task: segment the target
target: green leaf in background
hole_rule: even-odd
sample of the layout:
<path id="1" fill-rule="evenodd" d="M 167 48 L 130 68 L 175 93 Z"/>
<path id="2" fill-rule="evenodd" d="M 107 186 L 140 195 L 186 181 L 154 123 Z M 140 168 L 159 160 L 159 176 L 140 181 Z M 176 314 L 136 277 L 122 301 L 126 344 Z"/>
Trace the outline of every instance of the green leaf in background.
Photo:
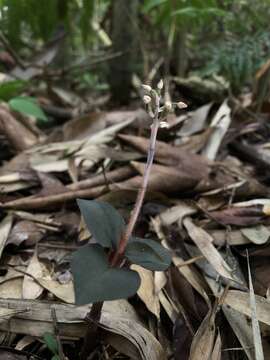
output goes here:
<path id="1" fill-rule="evenodd" d="M 48 332 L 47 332 L 43 335 L 43 339 L 45 343 L 51 352 L 55 355 L 59 354 L 58 353 L 58 344 L 56 339 L 54 335 Z"/>
<path id="2" fill-rule="evenodd" d="M 102 301 L 114 300 L 124 298 L 128 298 L 136 293 L 140 284 L 140 278 L 137 272 L 126 269 L 112 268 L 109 264 L 103 248 L 97 244 L 92 245 L 88 245 L 81 248 L 74 253 L 71 267 L 74 278 L 75 300 L 77 305 L 82 305 Z"/>
<path id="3" fill-rule="evenodd" d="M 114 207 L 107 203 L 96 201 L 78 199 L 77 202 L 85 222 L 89 230 L 97 242 L 104 247 L 113 248 L 111 247 L 117 248 L 117 244 L 123 232 L 125 225 L 124 221 L 122 217 Z"/>
<path id="4" fill-rule="evenodd" d="M 126 250 L 125 255 L 131 262 L 141 266 L 149 270 L 156 271 L 162 271 L 166 270 L 169 266 L 171 262 L 171 257 L 169 252 L 161 245 L 157 242 L 153 240 L 148 239 L 132 238 L 128 244 Z"/>
<path id="5" fill-rule="evenodd" d="M 27 82 L 20 80 L 14 80 L 10 81 L 7 81 L 0 84 L 0 99 L 6 101 L 7 101 L 19 94 L 19 93 L 23 91 L 27 84 Z"/>
<path id="6" fill-rule="evenodd" d="M 34 99 L 29 97 L 15 97 L 9 101 L 9 105 L 12 110 L 17 111 L 25 115 L 28 115 L 33 116 L 39 120 L 48 121 L 47 117 L 43 111 Z"/>
<path id="7" fill-rule="evenodd" d="M 143 7 L 143 11 L 146 12 L 147 12 L 153 9 L 153 8 L 158 6 L 168 1 L 169 0 L 150 0 L 146 1 L 146 2 Z"/>
<path id="8" fill-rule="evenodd" d="M 51 359 L 52 360 L 60 360 L 60 357 L 58 355 L 54 355 Z"/>

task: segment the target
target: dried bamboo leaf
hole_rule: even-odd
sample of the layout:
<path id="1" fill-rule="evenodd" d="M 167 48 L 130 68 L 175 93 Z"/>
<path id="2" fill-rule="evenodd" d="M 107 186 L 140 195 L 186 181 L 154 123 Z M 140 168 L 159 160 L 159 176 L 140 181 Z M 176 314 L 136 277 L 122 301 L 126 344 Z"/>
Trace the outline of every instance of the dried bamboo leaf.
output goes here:
<path id="1" fill-rule="evenodd" d="M 142 267 L 138 265 L 133 265 L 132 264 L 131 269 L 137 271 L 141 279 L 141 283 L 137 293 L 140 298 L 144 303 L 149 311 L 155 315 L 159 320 L 160 317 L 160 306 L 159 299 L 155 291 L 155 287 L 154 278 L 153 272 Z"/>
<path id="2" fill-rule="evenodd" d="M 202 322 L 193 339 L 191 346 L 189 360 L 209 360 L 212 353 L 213 349 L 215 334 L 215 322 L 214 324 L 215 316 L 215 311 L 210 310 L 205 318 Z"/>
<path id="3" fill-rule="evenodd" d="M 250 300 L 251 316 L 252 322 L 253 340 L 255 351 L 255 356 L 256 360 L 264 360 L 264 357 L 262 343 L 260 328 L 257 316 L 257 309 L 256 302 L 253 285 L 251 276 L 248 253 L 247 255 L 248 263 L 248 272 L 249 284 Z"/>
<path id="4" fill-rule="evenodd" d="M 242 283 L 241 281 L 233 275 L 232 269 L 230 267 L 225 261 L 214 246 L 213 243 L 213 239 L 206 231 L 201 228 L 197 227 L 190 218 L 186 218 L 183 220 L 183 224 L 191 238 L 200 250 L 201 252 L 218 273 L 220 275 L 231 280 Z"/>

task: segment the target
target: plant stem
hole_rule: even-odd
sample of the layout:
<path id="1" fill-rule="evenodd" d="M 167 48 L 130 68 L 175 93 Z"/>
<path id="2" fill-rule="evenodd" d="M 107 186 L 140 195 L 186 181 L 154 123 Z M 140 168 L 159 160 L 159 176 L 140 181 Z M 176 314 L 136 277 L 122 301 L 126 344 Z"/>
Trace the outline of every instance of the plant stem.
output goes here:
<path id="1" fill-rule="evenodd" d="M 127 244 L 136 224 L 143 202 L 148 184 L 155 152 L 156 141 L 159 125 L 159 120 L 160 98 L 156 92 L 154 92 L 154 96 L 155 108 L 153 122 L 151 128 L 150 143 L 141 187 L 139 189 L 135 204 L 125 231 L 119 242 L 119 246 L 110 262 L 111 266 L 120 266 Z M 91 310 L 87 316 L 89 324 L 85 335 L 83 347 L 80 358 L 82 360 L 87 360 L 87 358 L 97 345 L 98 335 L 97 337 L 98 327 L 98 323 L 100 319 L 103 305 L 103 302 L 93 303 Z"/>
<path id="2" fill-rule="evenodd" d="M 115 266 L 124 253 L 129 239 L 133 231 L 135 226 L 142 206 L 150 176 L 152 166 L 155 152 L 156 142 L 157 135 L 159 126 L 159 106 L 160 98 L 156 93 L 155 98 L 155 110 L 153 122 L 151 126 L 151 130 L 150 143 L 148 151 L 147 160 L 145 167 L 141 188 L 139 189 L 134 207 L 125 232 L 122 238 L 120 239 L 119 246 L 113 258 L 110 265 Z"/>
<path id="3" fill-rule="evenodd" d="M 92 351 L 94 351 L 98 344 L 99 337 L 98 334 L 98 322 L 100 321 L 101 313 L 103 305 L 103 302 L 99 302 L 92 304 L 91 311 L 87 314 L 86 318 L 87 324 L 87 328 L 86 333 L 84 337 L 84 341 L 82 349 L 80 356 L 80 360 L 87 360 L 87 359 Z"/>

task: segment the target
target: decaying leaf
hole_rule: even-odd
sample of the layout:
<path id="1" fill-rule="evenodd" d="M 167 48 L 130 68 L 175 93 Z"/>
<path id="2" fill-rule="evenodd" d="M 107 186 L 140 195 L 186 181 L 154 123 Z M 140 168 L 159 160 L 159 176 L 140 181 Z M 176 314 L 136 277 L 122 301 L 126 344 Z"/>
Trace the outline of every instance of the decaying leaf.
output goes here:
<path id="1" fill-rule="evenodd" d="M 183 221 L 184 226 L 187 230 L 189 235 L 194 242 L 200 250 L 201 252 L 218 273 L 220 275 L 232 280 L 239 282 L 239 279 L 235 278 L 233 274 L 232 270 L 228 264 L 224 260 L 213 244 L 213 240 L 209 234 L 204 230 L 198 227 L 194 224 L 190 218 L 185 218 Z"/>
<path id="2" fill-rule="evenodd" d="M 22 294 L 24 299 L 36 299 L 42 294 L 43 290 L 43 288 L 33 279 L 41 278 L 44 276 L 45 268 L 40 262 L 37 255 L 37 254 L 36 250 L 34 254 L 32 257 L 26 270 L 26 272 L 32 276 L 33 276 L 33 278 L 29 276 L 25 275 L 24 279 L 23 284 Z"/>
<path id="3" fill-rule="evenodd" d="M 208 360 L 212 354 L 213 350 L 215 335 L 215 318 L 216 310 L 210 310 L 209 312 L 201 324 L 194 337 L 191 346 L 189 360 Z"/>
<path id="4" fill-rule="evenodd" d="M 150 312 L 153 313 L 159 320 L 160 314 L 160 307 L 158 295 L 155 288 L 154 276 L 152 271 L 145 269 L 142 267 L 138 265 L 132 265 L 131 268 L 139 273 L 139 275 L 141 279 L 141 283 L 137 293 L 140 298 L 144 303 Z"/>

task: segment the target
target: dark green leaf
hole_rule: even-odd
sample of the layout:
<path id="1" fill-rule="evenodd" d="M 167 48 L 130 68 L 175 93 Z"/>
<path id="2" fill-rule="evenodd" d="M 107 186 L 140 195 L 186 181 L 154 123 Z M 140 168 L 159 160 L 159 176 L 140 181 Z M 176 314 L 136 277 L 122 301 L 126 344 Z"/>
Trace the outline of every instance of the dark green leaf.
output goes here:
<path id="1" fill-rule="evenodd" d="M 104 249 L 98 244 L 84 246 L 74 253 L 72 261 L 72 272 L 74 277 L 75 297 L 77 305 L 81 305 L 101 301 L 113 300 L 130 297 L 136 293 L 140 284 L 140 280 L 139 276 L 135 271 L 110 267 Z"/>
<path id="2" fill-rule="evenodd" d="M 46 332 L 43 336 L 44 341 L 51 352 L 56 355 L 58 354 L 58 344 L 54 335 L 50 333 Z"/>
<path id="3" fill-rule="evenodd" d="M 7 101 L 21 92 L 25 87 L 27 83 L 25 81 L 17 80 L 14 80 L 10 81 L 1 83 L 0 88 L 0 99 L 3 100 Z"/>
<path id="4" fill-rule="evenodd" d="M 27 97 L 18 97 L 11 99 L 9 102 L 11 109 L 19 112 L 23 114 L 33 116 L 38 119 L 46 121 L 48 120 L 45 114 L 38 104 L 31 98 Z"/>
<path id="5" fill-rule="evenodd" d="M 125 225 L 124 221 L 122 217 L 110 204 L 98 201 L 95 201 L 78 199 L 77 202 L 83 217 L 87 226 L 91 233 L 94 237 L 97 242 L 104 247 L 116 248 L 124 229 Z"/>
<path id="6" fill-rule="evenodd" d="M 171 257 L 169 252 L 161 245 L 157 242 L 153 240 L 136 238 L 132 238 L 128 244 L 126 250 L 125 255 L 131 262 L 153 271 L 162 271 L 166 270 L 169 266 L 171 262 Z"/>

